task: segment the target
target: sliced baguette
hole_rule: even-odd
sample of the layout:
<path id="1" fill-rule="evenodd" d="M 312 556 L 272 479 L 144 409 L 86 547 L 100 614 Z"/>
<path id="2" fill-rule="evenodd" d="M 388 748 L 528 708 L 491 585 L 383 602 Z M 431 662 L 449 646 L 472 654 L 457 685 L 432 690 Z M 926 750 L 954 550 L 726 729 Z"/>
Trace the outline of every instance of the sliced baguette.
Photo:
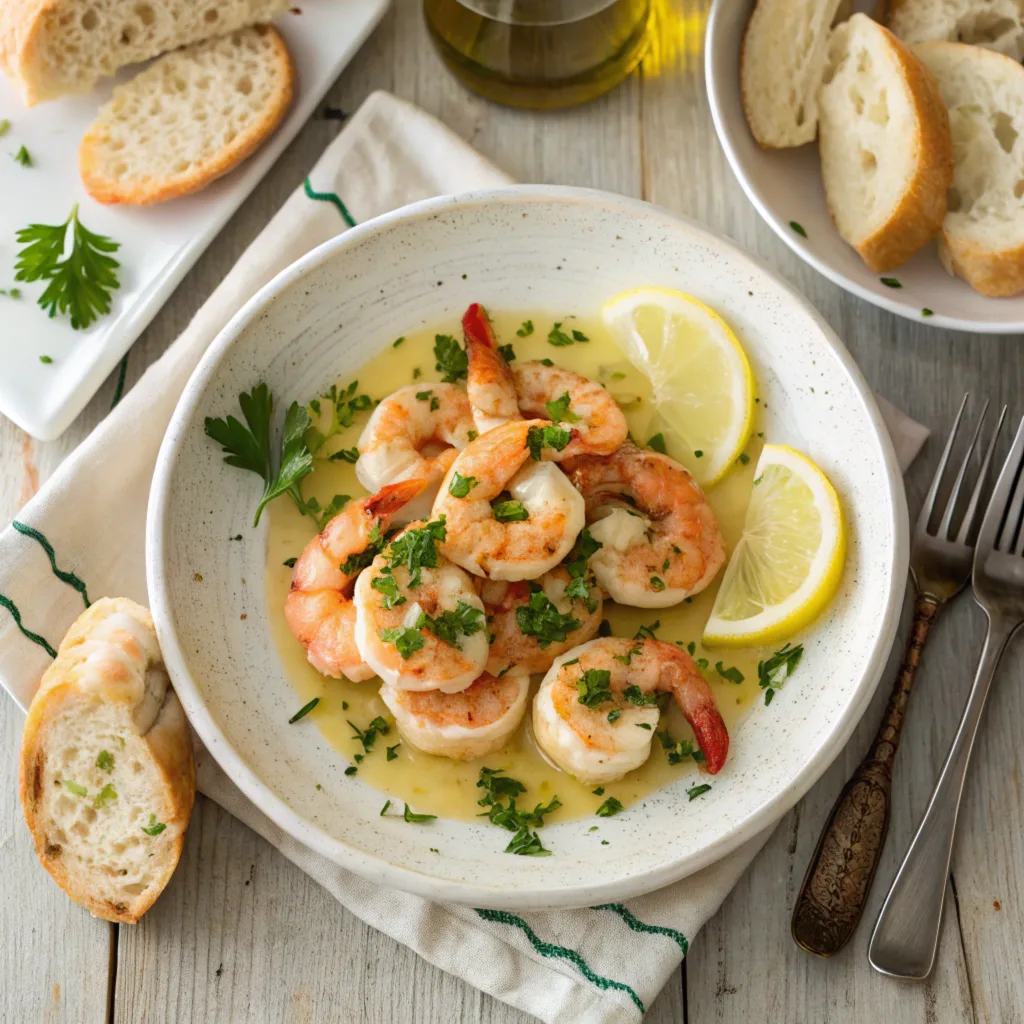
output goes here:
<path id="1" fill-rule="evenodd" d="M 79 152 L 80 175 L 89 193 L 100 202 L 143 205 L 161 202 L 200 190 L 241 163 L 271 135 L 284 117 L 293 96 L 293 64 L 281 37 L 274 28 L 258 25 L 167 54 L 126 84 L 118 87 L 83 137 Z"/>
<path id="2" fill-rule="evenodd" d="M 28 105 L 70 94 L 88 92 L 99 78 L 112 75 L 122 67 L 152 58 L 168 51 L 269 20 L 288 9 L 290 0 L 0 0 L 0 60 Z"/>
<path id="3" fill-rule="evenodd" d="M 1010 56 L 1017 60 L 1024 58 L 1024 13 L 1019 0 L 891 0 L 888 21 L 889 28 L 900 38 L 909 43 L 928 41 L 955 41 L 982 46 Z"/>
<path id="4" fill-rule="evenodd" d="M 947 192 L 953 176 L 952 147 L 948 117 L 934 81 L 920 60 L 890 32 L 863 14 L 857 14 L 834 30 L 829 46 L 829 63 L 819 95 L 819 140 L 827 204 L 837 229 L 871 269 L 880 273 L 897 267 L 925 245 L 939 230 L 946 212 Z"/>
<path id="5" fill-rule="evenodd" d="M 743 106 L 748 124 L 756 141 L 764 148 L 783 148 L 803 145 L 815 139 L 818 117 L 816 96 L 826 64 L 829 33 L 844 0 L 758 0 L 746 27 L 740 54 L 740 82 Z"/>
<path id="6" fill-rule="evenodd" d="M 177 864 L 194 799 L 195 779 L 191 739 L 184 713 L 167 680 L 149 611 L 131 601 L 119 598 L 96 601 L 70 628 L 31 705 L 24 730 L 20 761 L 20 795 L 25 817 L 41 863 L 68 895 L 100 918 L 134 924 L 159 896 Z"/>
<path id="7" fill-rule="evenodd" d="M 931 42 L 918 44 L 914 49 L 934 75 L 949 112 L 955 159 L 955 174 L 939 250 L 945 266 L 982 294 L 994 297 L 1014 296 L 1024 290 L 1024 82 L 1024 68 L 1009 56 L 959 43 Z"/>

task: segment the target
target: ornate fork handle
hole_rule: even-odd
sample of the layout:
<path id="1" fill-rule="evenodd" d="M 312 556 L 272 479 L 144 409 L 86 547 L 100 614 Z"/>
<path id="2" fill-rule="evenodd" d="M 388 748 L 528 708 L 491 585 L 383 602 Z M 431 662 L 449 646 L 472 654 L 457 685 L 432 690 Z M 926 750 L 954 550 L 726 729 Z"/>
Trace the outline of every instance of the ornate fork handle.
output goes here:
<path id="1" fill-rule="evenodd" d="M 887 833 L 890 812 L 892 771 L 907 707 L 921 653 L 941 603 L 929 594 L 919 594 L 915 603 L 913 624 L 905 653 L 883 719 L 869 751 L 846 784 L 831 811 L 805 875 L 792 917 L 792 935 L 796 943 L 808 952 L 824 957 L 833 956 L 849 941 L 861 917 Z"/>

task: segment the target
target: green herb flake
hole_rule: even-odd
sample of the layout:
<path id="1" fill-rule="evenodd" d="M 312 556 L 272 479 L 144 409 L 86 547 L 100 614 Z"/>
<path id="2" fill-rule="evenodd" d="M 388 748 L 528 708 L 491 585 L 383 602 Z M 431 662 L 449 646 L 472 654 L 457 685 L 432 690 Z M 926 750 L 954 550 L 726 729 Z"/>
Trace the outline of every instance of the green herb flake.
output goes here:
<path id="1" fill-rule="evenodd" d="M 568 639 L 568 634 L 580 628 L 581 622 L 570 613 L 561 613 L 541 589 L 531 593 L 527 604 L 515 609 L 516 620 L 520 631 L 523 635 L 536 637 L 543 650 L 553 642 L 563 642 Z"/>
<path id="2" fill-rule="evenodd" d="M 602 619 L 598 628 L 598 637 L 606 638 L 612 635 L 612 630 L 610 622 L 606 619 Z"/>
<path id="3" fill-rule="evenodd" d="M 51 356 L 44 354 L 39 356 L 39 360 L 41 364 L 47 365 L 52 364 L 54 360 Z"/>
<path id="4" fill-rule="evenodd" d="M 163 832 L 166 828 L 166 824 L 156 820 L 155 814 L 151 813 L 149 817 L 149 825 L 141 826 L 141 830 L 146 834 L 152 837 L 156 836 Z"/>
<path id="5" fill-rule="evenodd" d="M 775 690 L 782 686 L 798 665 L 803 655 L 804 649 L 802 645 L 793 646 L 789 642 L 767 659 L 758 663 L 758 684 L 765 692 L 765 706 L 769 705 L 773 699 Z"/>
<path id="6" fill-rule="evenodd" d="M 607 798 L 595 812 L 597 816 L 604 817 L 611 817 L 621 812 L 624 808 L 622 803 L 616 798 L 612 796 Z"/>
<path id="7" fill-rule="evenodd" d="M 611 674 L 609 670 L 595 669 L 587 669 L 576 682 L 579 693 L 578 701 L 585 706 L 592 709 L 612 699 L 610 684 Z"/>
<path id="8" fill-rule="evenodd" d="M 437 520 L 429 522 L 423 527 L 413 530 L 407 530 L 391 542 L 387 552 L 388 566 L 393 570 L 403 565 L 410 573 L 409 588 L 420 586 L 422 568 L 437 568 L 438 561 L 437 543 L 446 539 L 445 515 L 440 515 Z"/>
<path id="9" fill-rule="evenodd" d="M 902 287 L 901 282 L 897 279 L 889 277 L 881 277 L 879 279 L 881 283 L 890 288 L 897 289 Z"/>
<path id="10" fill-rule="evenodd" d="M 406 339 L 405 336 L 399 336 L 392 344 L 392 348 L 397 348 L 404 343 Z"/>
<path id="11" fill-rule="evenodd" d="M 561 452 L 569 444 L 572 435 L 570 431 L 554 425 L 540 427 L 534 426 L 529 428 L 527 436 L 527 445 L 534 461 L 539 461 L 541 457 L 541 450 L 546 447 Z"/>
<path id="12" fill-rule="evenodd" d="M 359 769 L 355 766 L 348 766 L 344 771 L 344 775 L 350 777 L 356 775 Z"/>
<path id="13" fill-rule="evenodd" d="M 570 397 L 567 390 L 561 396 L 554 400 L 545 403 L 545 407 L 551 420 L 556 423 L 574 423 L 579 421 L 581 417 L 571 411 L 570 404 Z"/>
<path id="14" fill-rule="evenodd" d="M 722 661 L 718 661 L 715 665 L 715 670 L 719 676 L 734 684 L 741 684 L 744 680 L 744 675 L 736 666 L 725 667 Z"/>
<path id="15" fill-rule="evenodd" d="M 657 639 L 656 632 L 661 626 L 660 620 L 656 620 L 648 625 L 641 625 L 634 636 L 634 639 L 649 639 L 653 640 Z"/>
<path id="16" fill-rule="evenodd" d="M 71 793 L 78 796 L 83 797 L 87 797 L 87 791 L 86 787 L 76 782 L 66 780 L 63 783 L 64 787 Z"/>
<path id="17" fill-rule="evenodd" d="M 690 788 L 686 791 L 690 801 L 692 801 L 711 790 L 711 785 L 707 784 L 702 784 Z"/>
<path id="18" fill-rule="evenodd" d="M 398 759 L 397 749 L 402 745 L 399 743 L 386 748 L 386 760 L 390 761 Z"/>
<path id="19" fill-rule="evenodd" d="M 591 792 L 595 795 L 600 796 L 605 793 L 605 788 L 602 786 L 598 786 Z"/>
<path id="20" fill-rule="evenodd" d="M 695 450 L 693 454 L 697 458 L 702 458 L 704 454 L 703 450 Z"/>
<path id="21" fill-rule="evenodd" d="M 555 322 L 547 337 L 548 343 L 555 347 L 567 347 L 573 345 L 573 338 L 561 329 L 563 321 Z"/>
<path id="22" fill-rule="evenodd" d="M 667 454 L 667 450 L 663 434 L 660 432 L 651 437 L 647 443 L 647 447 L 652 450 L 661 454 Z"/>
<path id="23" fill-rule="evenodd" d="M 512 343 L 501 345 L 498 346 L 498 351 L 504 359 L 506 363 L 510 363 L 516 360 L 516 354 Z"/>
<path id="24" fill-rule="evenodd" d="M 665 590 L 666 586 L 664 582 L 660 577 L 652 576 L 649 581 L 652 589 L 656 592 L 661 592 Z"/>
<path id="25" fill-rule="evenodd" d="M 11 126 L 10 120 L 6 119 L 2 119 L 0 122 L 0 138 L 7 134 Z"/>
<path id="26" fill-rule="evenodd" d="M 922 317 L 930 317 L 934 315 L 933 310 L 927 307 L 923 307 L 921 311 Z"/>
<path id="27" fill-rule="evenodd" d="M 541 364 L 549 368 L 555 365 L 552 360 L 548 358 L 543 358 L 537 361 Z"/>
<path id="28" fill-rule="evenodd" d="M 676 765 L 694 757 L 697 750 L 689 740 L 675 740 L 666 730 L 654 733 L 665 752 L 669 765 Z"/>
<path id="29" fill-rule="evenodd" d="M 622 714 L 622 709 L 614 709 L 609 711 L 607 717 L 607 721 L 611 724 L 618 720 Z"/>
<path id="30" fill-rule="evenodd" d="M 528 319 L 523 321 L 521 325 L 516 332 L 517 336 L 522 337 L 528 337 L 534 333 L 534 325 L 532 320 Z"/>
<path id="31" fill-rule="evenodd" d="M 750 460 L 750 456 L 746 452 L 742 452 L 738 457 L 738 461 L 743 465 L 749 464 Z"/>
<path id="32" fill-rule="evenodd" d="M 515 835 L 503 852 L 512 854 L 530 856 L 550 856 L 552 852 L 544 847 L 537 833 L 531 831 L 524 825 Z"/>
<path id="33" fill-rule="evenodd" d="M 472 488 L 476 487 L 478 482 L 474 476 L 463 477 L 458 471 L 455 471 L 449 485 L 449 493 L 454 497 L 462 499 L 468 496 Z"/>
<path id="34" fill-rule="evenodd" d="M 90 232 L 80 221 L 76 203 L 67 220 L 61 225 L 32 224 L 16 233 L 17 242 L 24 246 L 17 255 L 15 280 L 25 282 L 44 280 L 48 285 L 37 302 L 52 318 L 59 313 L 69 317 L 72 328 L 76 330 L 88 328 L 99 316 L 109 313 L 111 308 L 111 293 L 120 286 L 116 271 L 120 265 L 110 254 L 119 250 L 119 244 L 107 237 Z M 69 235 L 71 241 L 69 254 L 63 259 Z"/>
<path id="35" fill-rule="evenodd" d="M 335 462 L 342 461 L 350 464 L 354 464 L 358 461 L 359 455 L 357 446 L 349 449 L 342 449 L 332 454 L 328 457 L 328 461 Z"/>
<path id="36" fill-rule="evenodd" d="M 403 817 L 406 822 L 413 823 L 422 823 L 438 819 L 437 815 L 429 814 L 424 814 L 412 812 L 408 804 L 404 805 Z"/>
<path id="37" fill-rule="evenodd" d="M 529 512 L 525 505 L 520 501 L 513 499 L 495 503 L 492 507 L 492 514 L 495 521 L 503 523 L 529 520 Z"/>
<path id="38" fill-rule="evenodd" d="M 657 704 L 658 698 L 656 694 L 652 693 L 646 693 L 640 689 L 640 687 L 634 684 L 626 687 L 623 691 L 623 696 L 632 704 L 639 707 L 649 707 Z"/>
<path id="39" fill-rule="evenodd" d="M 795 221 L 790 221 L 789 226 L 794 232 L 807 239 L 807 232 L 801 224 Z"/>
<path id="40" fill-rule="evenodd" d="M 108 773 L 112 772 L 115 765 L 115 760 L 112 754 L 105 749 L 102 749 L 97 756 L 95 764 L 97 768 Z"/>
<path id="41" fill-rule="evenodd" d="M 459 600 L 455 610 L 448 609 L 434 619 L 425 613 L 421 613 L 416 623 L 417 629 L 429 629 L 443 642 L 461 651 L 460 636 L 472 636 L 483 629 L 485 620 L 484 613 L 463 600 Z"/>
<path id="42" fill-rule="evenodd" d="M 391 804 L 391 799 L 387 799 L 378 815 L 382 817 L 385 816 Z"/>
<path id="43" fill-rule="evenodd" d="M 93 801 L 93 808 L 98 810 L 104 808 L 112 801 L 117 799 L 118 795 L 114 787 L 111 783 L 106 783 Z"/>
<path id="44" fill-rule="evenodd" d="M 382 641 L 395 646 L 403 660 L 407 660 L 415 653 L 424 647 L 426 641 L 418 629 L 404 626 L 381 630 L 378 635 Z"/>
<path id="45" fill-rule="evenodd" d="M 0 289 L 0 296 L 5 296 L 15 300 L 20 299 L 22 294 L 20 289 L 14 287 L 6 289 Z"/>
<path id="46" fill-rule="evenodd" d="M 596 579 L 590 571 L 589 560 L 603 545 L 594 539 L 588 530 L 584 528 L 579 535 L 564 564 L 571 578 L 564 594 L 571 600 L 582 600 L 591 614 L 596 610 L 598 602 L 594 594 Z"/>
<path id="47" fill-rule="evenodd" d="M 296 557 L 292 557 L 287 559 L 282 563 L 284 567 L 292 568 L 296 565 L 297 559 Z"/>
<path id="48" fill-rule="evenodd" d="M 346 720 L 347 724 L 353 729 L 353 738 L 361 743 L 366 754 L 371 752 L 378 735 L 387 735 L 390 731 L 390 727 L 386 720 L 377 715 L 368 725 L 365 730 L 361 730 L 350 720 Z M 361 757 L 357 753 L 356 758 Z"/>
<path id="49" fill-rule="evenodd" d="M 292 724 L 307 716 L 320 702 L 320 697 L 315 697 L 305 705 L 288 720 L 288 724 Z"/>
<path id="50" fill-rule="evenodd" d="M 436 362 L 435 369 L 443 373 L 442 382 L 453 383 L 467 378 L 468 372 L 468 358 L 465 351 L 452 336 L 437 334 L 435 338 L 434 351 Z"/>
<path id="51" fill-rule="evenodd" d="M 13 157 L 14 161 L 24 167 L 32 167 L 33 163 L 32 159 L 25 145 L 22 145 Z"/>

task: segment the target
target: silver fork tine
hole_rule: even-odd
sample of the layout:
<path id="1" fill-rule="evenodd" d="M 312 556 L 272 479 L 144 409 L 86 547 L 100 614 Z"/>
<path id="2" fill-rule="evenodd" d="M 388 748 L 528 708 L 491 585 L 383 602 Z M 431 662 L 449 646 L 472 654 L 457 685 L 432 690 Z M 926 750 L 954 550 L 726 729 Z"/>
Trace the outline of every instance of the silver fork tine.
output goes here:
<path id="1" fill-rule="evenodd" d="M 987 507 L 976 544 L 975 564 L 981 565 L 995 547 L 1000 528 L 1011 497 L 1011 493 L 1024 450 L 1024 419 L 1021 420 L 1011 448 L 1004 462 Z"/>
<path id="2" fill-rule="evenodd" d="M 959 543 L 965 543 L 968 535 L 979 513 L 981 501 L 994 453 L 995 447 L 1006 417 L 1008 407 L 1004 405 L 998 419 L 982 463 L 976 483 L 958 533 L 955 539 Z"/>
<path id="3" fill-rule="evenodd" d="M 1022 419 L 1018 434 L 1020 448 L 1016 440 L 1011 454 L 1017 456 L 1011 461 L 1007 459 L 1007 469 L 1011 469 L 1009 479 L 1013 481 L 1013 474 L 1017 475 L 997 544 L 997 550 L 1008 552 L 1013 550 L 1014 540 L 1021 517 L 1022 506 L 1024 506 L 1024 477 L 1020 473 L 1021 462 L 1024 455 L 1024 419 Z"/>
<path id="4" fill-rule="evenodd" d="M 937 496 L 941 482 L 945 474 L 949 458 L 957 436 L 966 404 L 969 397 L 969 392 L 964 395 L 948 438 L 939 464 L 931 483 L 918 518 L 918 529 L 924 533 L 928 533 L 928 525 L 934 510 Z"/>
<path id="5" fill-rule="evenodd" d="M 974 432 L 967 449 L 963 456 L 936 535 L 941 538 L 949 538 L 952 520 L 959 499 L 961 487 L 965 478 L 974 449 L 987 416 L 990 401 L 986 400 L 984 404 Z"/>

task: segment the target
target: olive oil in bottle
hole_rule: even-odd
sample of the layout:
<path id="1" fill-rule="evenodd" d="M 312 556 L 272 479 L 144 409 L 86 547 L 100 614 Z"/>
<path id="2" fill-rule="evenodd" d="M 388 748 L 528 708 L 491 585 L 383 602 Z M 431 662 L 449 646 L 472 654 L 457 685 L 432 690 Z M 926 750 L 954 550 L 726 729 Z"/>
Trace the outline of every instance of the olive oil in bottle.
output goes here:
<path id="1" fill-rule="evenodd" d="M 445 63 L 462 82 L 487 98 L 508 105 L 545 109 L 588 101 L 620 83 L 639 63 L 647 49 L 652 0 L 424 0 L 425 19 L 432 37 Z"/>

